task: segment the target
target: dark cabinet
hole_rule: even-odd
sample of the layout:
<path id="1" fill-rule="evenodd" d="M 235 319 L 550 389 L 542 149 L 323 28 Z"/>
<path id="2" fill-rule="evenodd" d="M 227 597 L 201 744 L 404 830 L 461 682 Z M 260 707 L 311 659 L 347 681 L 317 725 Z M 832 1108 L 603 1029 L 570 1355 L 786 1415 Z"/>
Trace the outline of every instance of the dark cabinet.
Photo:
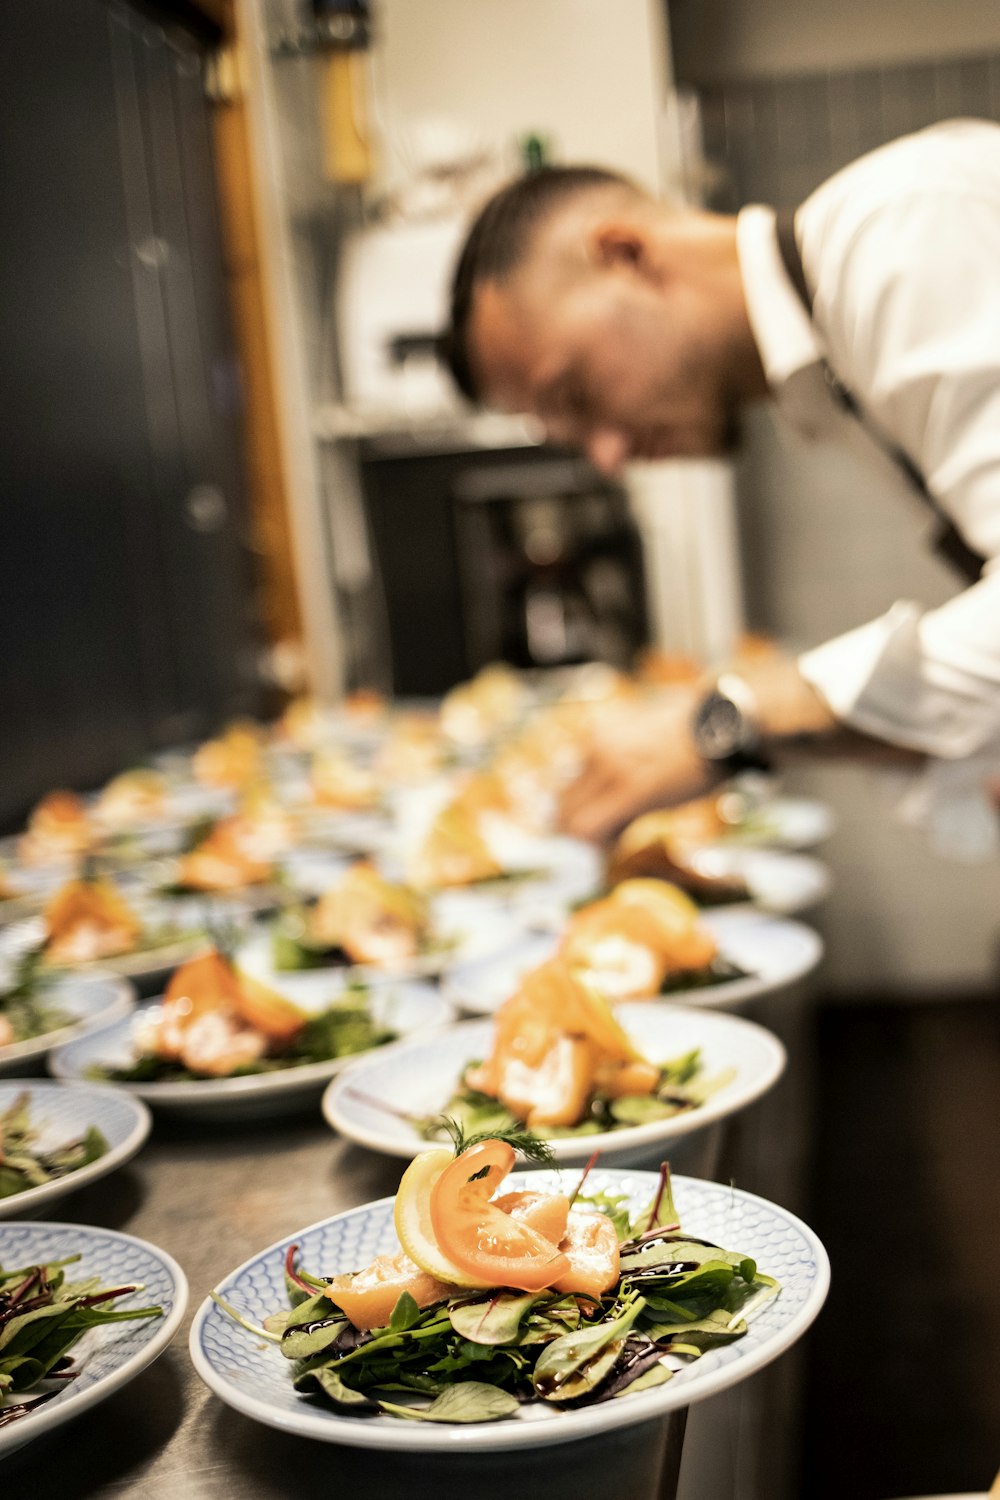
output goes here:
<path id="1" fill-rule="evenodd" d="M 0 824 L 9 825 L 43 792 L 57 783 L 85 788 L 169 741 L 206 733 L 222 718 L 256 704 L 254 601 L 240 469 L 239 380 L 228 329 L 201 52 L 195 38 L 125 4 L 93 0 L 5 0 L 0 9 L 0 354 Z"/>

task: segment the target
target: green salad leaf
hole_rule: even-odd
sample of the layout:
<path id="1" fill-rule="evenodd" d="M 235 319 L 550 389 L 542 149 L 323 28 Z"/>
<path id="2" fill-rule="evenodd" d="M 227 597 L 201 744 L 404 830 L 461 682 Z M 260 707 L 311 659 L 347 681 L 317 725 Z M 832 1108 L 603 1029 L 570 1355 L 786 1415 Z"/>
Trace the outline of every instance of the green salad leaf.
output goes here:
<path id="1" fill-rule="evenodd" d="M 68 1352 L 87 1331 L 107 1324 L 162 1316 L 162 1307 L 115 1308 L 112 1304 L 140 1289 L 134 1285 L 102 1288 L 98 1277 L 75 1283 L 67 1282 L 63 1267 L 80 1259 L 76 1255 L 68 1260 L 12 1269 L 0 1269 L 0 1428 L 25 1416 L 57 1392 L 58 1386 L 48 1382 L 63 1382 L 74 1375 Z M 32 1394 L 31 1402 L 12 1403 L 7 1399 L 14 1394 Z"/>
<path id="2" fill-rule="evenodd" d="M 516 1396 L 489 1384 L 473 1381 L 462 1381 L 448 1387 L 428 1406 L 423 1408 L 408 1407 L 383 1401 L 378 1402 L 381 1409 L 396 1416 L 414 1420 L 454 1423 L 478 1423 L 494 1421 L 511 1416 L 517 1411 L 519 1404 Z"/>
<path id="3" fill-rule="evenodd" d="M 701 1240 L 679 1229 L 666 1166 L 652 1204 L 630 1220 L 626 1196 L 575 1193 L 575 1205 L 611 1214 L 621 1243 L 619 1280 L 600 1298 L 583 1298 L 551 1290 L 529 1293 L 503 1287 L 477 1293 L 458 1288 L 422 1309 L 409 1291 L 401 1292 L 386 1326 L 360 1331 L 339 1311 L 327 1282 L 295 1266 L 296 1245 L 287 1250 L 285 1269 L 292 1311 L 267 1320 L 290 1363 L 295 1389 L 346 1413 L 406 1420 L 469 1423 L 510 1419 L 528 1402 L 563 1407 L 609 1400 L 663 1383 L 686 1362 L 745 1335 L 748 1316 L 779 1287 L 758 1272 L 753 1258 Z M 233 1313 L 252 1333 L 261 1331 Z"/>
<path id="4" fill-rule="evenodd" d="M 232 1070 L 229 1077 L 248 1076 L 275 1072 L 307 1064 L 320 1063 L 358 1054 L 395 1040 L 397 1033 L 376 1021 L 371 1011 L 369 991 L 352 988 L 325 1010 L 311 1017 L 288 1046 Z M 182 1064 L 146 1053 L 135 1056 L 131 1062 L 119 1067 L 93 1066 L 88 1071 L 88 1076 L 101 1081 L 140 1083 L 195 1081 L 212 1075 L 196 1072 Z"/>
<path id="5" fill-rule="evenodd" d="M 5 1199 L 32 1188 L 42 1186 L 64 1177 L 96 1160 L 109 1150 L 106 1138 L 95 1126 L 90 1126 L 79 1139 L 64 1142 L 54 1147 L 43 1149 L 38 1144 L 40 1131 L 32 1124 L 30 1116 L 30 1091 L 24 1090 L 0 1116 L 0 1199 Z"/>

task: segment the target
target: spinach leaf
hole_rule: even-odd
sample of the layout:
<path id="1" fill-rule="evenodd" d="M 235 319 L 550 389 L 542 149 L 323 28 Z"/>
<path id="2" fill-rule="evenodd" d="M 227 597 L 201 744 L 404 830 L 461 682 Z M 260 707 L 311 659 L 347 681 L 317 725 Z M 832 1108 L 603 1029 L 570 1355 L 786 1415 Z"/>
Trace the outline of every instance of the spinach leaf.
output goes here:
<path id="1" fill-rule="evenodd" d="M 321 1293 L 299 1303 L 291 1312 L 281 1336 L 280 1348 L 285 1357 L 294 1360 L 305 1359 L 329 1349 L 350 1324 L 339 1308 Z"/>
<path id="2" fill-rule="evenodd" d="M 646 1331 L 650 1339 L 659 1346 L 680 1344 L 702 1351 L 723 1346 L 745 1335 L 747 1326 L 744 1320 L 733 1316 L 725 1309 L 715 1309 L 697 1322 L 658 1322 L 646 1327 Z"/>
<path id="3" fill-rule="evenodd" d="M 478 1381 L 465 1381 L 451 1385 L 426 1408 L 407 1407 L 384 1401 L 378 1402 L 382 1410 L 412 1420 L 468 1424 L 494 1421 L 513 1416 L 520 1409 L 518 1399 L 508 1392 Z"/>
<path id="4" fill-rule="evenodd" d="M 629 1331 L 645 1305 L 643 1297 L 635 1297 L 621 1315 L 561 1336 L 545 1347 L 536 1362 L 532 1380 L 535 1392 L 545 1400 L 561 1403 L 578 1399 L 599 1384 L 611 1370 L 623 1348 Z"/>
<path id="5" fill-rule="evenodd" d="M 415 1300 L 409 1292 L 404 1291 L 397 1300 L 390 1317 L 389 1327 L 396 1332 L 407 1330 L 411 1328 L 420 1320 L 421 1311 Z"/>
<path id="6" fill-rule="evenodd" d="M 503 1292 L 493 1296 L 450 1305 L 448 1310 L 452 1328 L 470 1343 L 484 1345 L 503 1345 L 516 1343 L 519 1337 L 523 1320 L 539 1300 L 538 1295 L 513 1292 Z"/>
<path id="7" fill-rule="evenodd" d="M 330 1365 L 322 1365 L 300 1373 L 294 1380 L 294 1388 L 303 1393 L 320 1392 L 337 1407 L 349 1411 L 351 1415 L 378 1414 L 378 1405 L 363 1393 L 350 1387 Z"/>

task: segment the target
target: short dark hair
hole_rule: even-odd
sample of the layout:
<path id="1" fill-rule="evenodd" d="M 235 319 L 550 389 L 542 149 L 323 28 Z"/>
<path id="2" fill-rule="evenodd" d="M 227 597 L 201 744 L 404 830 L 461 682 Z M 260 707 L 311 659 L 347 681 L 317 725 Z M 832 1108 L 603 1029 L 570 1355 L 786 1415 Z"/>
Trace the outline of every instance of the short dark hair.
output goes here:
<path id="1" fill-rule="evenodd" d="M 579 193 L 598 187 L 635 187 L 626 177 L 607 169 L 589 166 L 543 168 L 518 178 L 497 192 L 483 207 L 470 228 L 455 271 L 452 286 L 449 325 L 440 342 L 440 354 L 461 392 L 472 401 L 480 399 L 469 346 L 469 328 L 475 291 L 483 281 L 504 279 L 523 262 L 532 236 L 552 210 Z"/>

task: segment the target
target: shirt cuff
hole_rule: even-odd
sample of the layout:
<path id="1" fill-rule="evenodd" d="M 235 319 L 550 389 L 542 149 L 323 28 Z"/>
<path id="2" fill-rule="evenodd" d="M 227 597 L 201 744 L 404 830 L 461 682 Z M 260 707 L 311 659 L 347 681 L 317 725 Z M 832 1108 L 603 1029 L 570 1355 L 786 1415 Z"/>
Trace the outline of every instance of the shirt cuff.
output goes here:
<path id="1" fill-rule="evenodd" d="M 915 602 L 899 601 L 885 615 L 802 655 L 797 662 L 802 675 L 818 692 L 838 719 L 872 737 L 943 759 L 961 759 L 1000 741 L 1000 704 L 995 686 L 928 654 L 921 630 L 923 615 Z"/>

